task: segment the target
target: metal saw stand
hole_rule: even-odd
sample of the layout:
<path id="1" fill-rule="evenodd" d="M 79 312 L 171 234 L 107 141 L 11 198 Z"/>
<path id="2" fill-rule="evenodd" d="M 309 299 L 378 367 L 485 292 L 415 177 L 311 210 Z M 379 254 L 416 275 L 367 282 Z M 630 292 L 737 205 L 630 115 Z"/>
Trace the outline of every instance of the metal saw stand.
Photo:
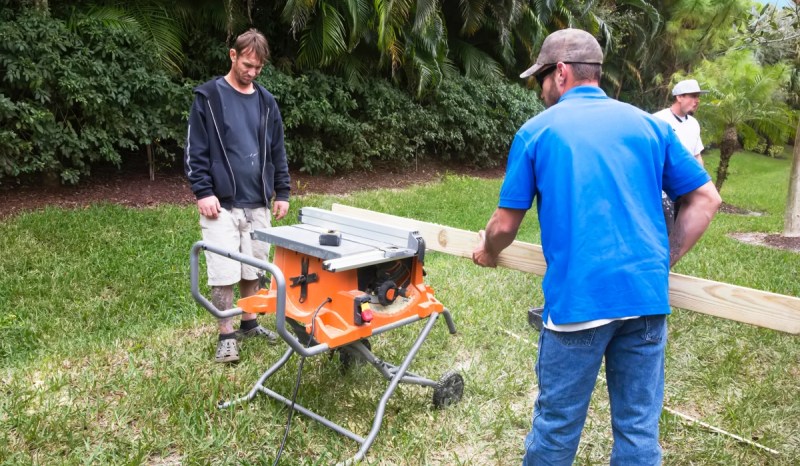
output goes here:
<path id="1" fill-rule="evenodd" d="M 438 382 L 409 372 L 409 367 L 440 315 L 444 316 L 449 332 L 453 335 L 456 331 L 450 312 L 433 298 L 431 289 L 422 283 L 412 283 L 404 292 L 403 303 L 391 306 L 383 306 L 374 302 L 363 303 L 364 290 L 326 290 L 324 285 L 329 281 L 335 286 L 358 281 L 363 289 L 363 268 L 391 261 L 404 260 L 411 264 L 412 274 L 421 282 L 425 243 L 416 232 L 364 221 L 314 208 L 304 208 L 301 212 L 301 224 L 255 231 L 255 239 L 269 242 L 276 247 L 274 264 L 262 261 L 201 242 L 195 243 L 191 255 L 191 273 L 192 295 L 201 305 L 218 318 L 234 316 L 245 312 L 276 313 L 276 330 L 289 347 L 279 360 L 263 373 L 245 396 L 218 404 L 219 409 L 254 399 L 259 392 L 274 399 L 358 443 L 361 447 L 356 454 L 342 464 L 352 464 L 363 459 L 379 432 L 388 401 L 400 383 L 433 387 L 433 405 L 438 408 L 460 401 L 463 391 L 463 379 L 457 372 L 446 372 Z M 333 351 L 339 351 L 342 362 L 360 359 L 370 363 L 389 383 L 379 401 L 369 434 L 363 437 L 268 388 L 264 383 L 297 353 L 303 358 Z M 221 255 L 266 271 L 272 276 L 270 289 L 239 301 L 236 308 L 221 311 L 200 294 L 198 280 L 199 254 L 201 250 Z M 427 322 L 399 366 L 383 361 L 372 353 L 366 338 L 428 318 Z M 334 246 L 317 245 L 318 236 L 335 232 L 341 235 L 341 243 Z M 359 323 L 359 306 L 376 308 L 375 321 Z M 288 293 L 283 271 L 295 273 L 302 268 L 304 273 L 293 279 Z M 307 303 L 321 303 L 321 296 L 332 296 L 329 306 L 322 305 L 311 313 Z M 287 317 L 297 336 L 288 331 Z"/>

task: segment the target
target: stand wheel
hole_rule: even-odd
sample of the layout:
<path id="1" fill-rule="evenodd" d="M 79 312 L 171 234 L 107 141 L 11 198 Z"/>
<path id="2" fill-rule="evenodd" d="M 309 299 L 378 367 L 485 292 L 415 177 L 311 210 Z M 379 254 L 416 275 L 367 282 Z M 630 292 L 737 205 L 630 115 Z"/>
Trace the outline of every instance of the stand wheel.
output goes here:
<path id="1" fill-rule="evenodd" d="M 354 350 L 350 349 L 348 345 L 338 349 L 339 356 L 339 360 L 341 364 L 341 369 L 343 373 L 347 372 L 354 365 L 363 363 L 365 360 L 361 354 Z M 361 339 L 360 341 L 367 349 L 371 351 L 371 345 L 368 339 Z"/>
<path id="2" fill-rule="evenodd" d="M 462 398 L 464 386 L 464 382 L 462 376 L 456 372 L 446 372 L 440 379 L 437 385 L 434 389 L 433 396 L 433 404 L 435 408 L 444 408 L 450 405 L 458 402 Z"/>

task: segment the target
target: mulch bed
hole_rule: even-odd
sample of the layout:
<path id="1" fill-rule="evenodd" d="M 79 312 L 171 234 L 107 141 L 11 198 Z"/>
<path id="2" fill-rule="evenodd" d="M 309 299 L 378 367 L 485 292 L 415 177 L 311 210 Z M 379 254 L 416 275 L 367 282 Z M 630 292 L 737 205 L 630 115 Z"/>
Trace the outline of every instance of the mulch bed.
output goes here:
<path id="1" fill-rule="evenodd" d="M 0 184 L 0 195 L 4 201 L 4 207 L 0 212 L 0 220 L 24 211 L 36 210 L 49 206 L 76 208 L 99 203 L 112 203 L 137 208 L 141 208 L 164 204 L 188 205 L 196 202 L 181 167 L 176 166 L 164 168 L 156 172 L 154 180 L 150 181 L 147 167 L 141 163 L 128 165 L 119 170 L 113 167 L 96 169 L 91 177 L 75 186 L 46 183 L 37 178 L 24 180 L 18 184 L 10 183 Z M 292 195 L 321 194 L 341 195 L 363 190 L 378 189 L 397 189 L 438 180 L 446 173 L 454 173 L 484 178 L 501 178 L 504 173 L 504 167 L 485 168 L 474 168 L 426 162 L 423 167 L 402 167 L 390 171 L 378 170 L 367 172 L 356 172 L 333 176 L 313 176 L 297 171 L 290 171 Z"/>

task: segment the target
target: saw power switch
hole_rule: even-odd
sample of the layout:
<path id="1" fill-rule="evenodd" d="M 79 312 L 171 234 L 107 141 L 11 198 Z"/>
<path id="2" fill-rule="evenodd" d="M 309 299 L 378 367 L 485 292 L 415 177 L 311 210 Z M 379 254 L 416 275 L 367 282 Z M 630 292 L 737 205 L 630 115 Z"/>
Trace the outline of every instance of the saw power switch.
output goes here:
<path id="1" fill-rule="evenodd" d="M 373 318 L 373 313 L 370 304 L 371 298 L 367 294 L 354 299 L 354 324 L 358 326 L 371 322 Z"/>
<path id="2" fill-rule="evenodd" d="M 320 234 L 319 239 L 319 244 L 325 246 L 339 246 L 341 243 L 341 232 L 334 230 L 329 230 L 325 233 Z"/>

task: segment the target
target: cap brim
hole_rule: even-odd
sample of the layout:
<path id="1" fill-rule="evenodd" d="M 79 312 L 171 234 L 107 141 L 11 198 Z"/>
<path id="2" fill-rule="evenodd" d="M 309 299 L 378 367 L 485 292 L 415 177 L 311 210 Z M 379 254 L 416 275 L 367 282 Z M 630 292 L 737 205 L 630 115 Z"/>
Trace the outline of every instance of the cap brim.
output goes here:
<path id="1" fill-rule="evenodd" d="M 527 78 L 533 75 L 534 75 L 545 65 L 536 63 L 535 64 L 520 74 L 520 78 Z"/>
<path id="2" fill-rule="evenodd" d="M 692 94 L 706 94 L 710 92 L 711 91 L 705 90 L 701 90 L 697 91 L 691 91 L 683 92 L 679 94 L 674 94 L 673 92 L 673 96 L 676 97 L 681 95 Z"/>

